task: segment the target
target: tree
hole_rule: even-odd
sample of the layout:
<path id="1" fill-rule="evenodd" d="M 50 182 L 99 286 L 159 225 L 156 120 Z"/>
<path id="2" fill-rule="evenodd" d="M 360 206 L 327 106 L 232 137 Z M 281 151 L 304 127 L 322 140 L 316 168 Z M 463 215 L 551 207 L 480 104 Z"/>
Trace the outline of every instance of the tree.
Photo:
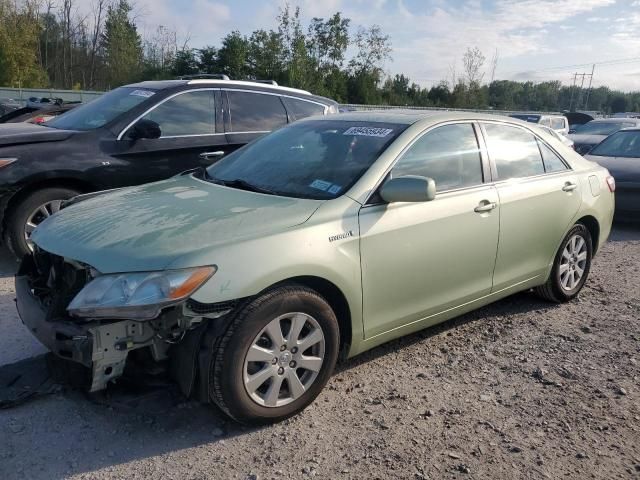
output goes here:
<path id="1" fill-rule="evenodd" d="M 479 85 L 482 81 L 484 77 L 484 73 L 481 71 L 486 59 L 480 50 L 476 46 L 472 49 L 469 47 L 463 56 L 463 67 L 465 74 L 465 80 L 468 86 Z"/>
<path id="2" fill-rule="evenodd" d="M 380 100 L 378 86 L 382 77 L 384 62 L 390 58 L 391 46 L 389 36 L 384 34 L 378 25 L 374 25 L 368 29 L 360 27 L 357 32 L 355 38 L 356 54 L 349 64 L 351 74 L 349 81 L 349 94 L 353 101 L 364 103 L 375 103 Z"/>
<path id="3" fill-rule="evenodd" d="M 287 84 L 293 87 L 302 88 L 309 88 L 312 83 L 317 83 L 317 79 L 313 77 L 312 61 L 307 48 L 307 39 L 302 29 L 300 17 L 300 10 L 298 6 L 292 14 L 287 3 L 278 16 L 278 32 L 282 40 L 284 48 L 284 77 Z"/>
<path id="4" fill-rule="evenodd" d="M 271 79 L 279 81 L 283 79 L 283 75 L 285 56 L 285 50 L 281 34 L 275 31 L 255 30 L 249 39 L 248 64 L 251 76 L 256 79 Z"/>
<path id="5" fill-rule="evenodd" d="M 344 61 L 346 52 L 349 42 L 349 30 L 350 19 L 342 17 L 341 13 L 337 12 L 327 20 L 320 18 L 313 18 L 309 27 L 308 34 L 309 39 L 308 43 L 310 54 L 315 61 L 320 71 L 327 73 L 336 68 L 342 68 Z"/>
<path id="6" fill-rule="evenodd" d="M 431 88 L 428 93 L 428 98 L 431 103 L 436 106 L 441 107 L 448 106 L 450 102 L 451 97 L 451 93 L 447 82 L 444 80 L 437 85 Z"/>
<path id="7" fill-rule="evenodd" d="M 460 90 L 460 94 L 464 96 L 458 99 L 462 101 L 462 106 L 474 108 L 480 108 L 486 105 L 486 101 L 483 97 L 481 89 L 481 83 L 484 77 L 482 70 L 485 61 L 485 57 L 477 47 L 472 48 L 468 48 L 463 56 L 464 84 L 464 94 Z"/>
<path id="8" fill-rule="evenodd" d="M 223 38 L 221 47 L 218 51 L 218 64 L 220 69 L 220 73 L 228 74 L 232 79 L 243 79 L 247 77 L 248 71 L 248 67 L 249 41 L 238 31 L 233 31 Z"/>
<path id="9" fill-rule="evenodd" d="M 199 72 L 203 73 L 212 74 L 217 73 L 218 67 L 218 50 L 212 46 L 208 46 L 203 48 L 198 51 L 198 68 Z"/>
<path id="10" fill-rule="evenodd" d="M 628 111 L 628 100 L 625 96 L 621 95 L 616 95 L 612 100 L 610 104 L 611 112 L 614 113 L 619 113 Z"/>
<path id="11" fill-rule="evenodd" d="M 41 87 L 46 86 L 48 82 L 46 74 L 39 64 L 39 26 L 37 4 L 33 1 L 25 1 L 20 8 L 10 0 L 0 0 L 0 85 L 5 85 L 27 87 Z"/>
<path id="12" fill-rule="evenodd" d="M 105 54 L 105 64 L 109 86 L 113 87 L 128 83 L 135 80 L 140 76 L 143 56 L 142 41 L 135 24 L 130 16 L 133 7 L 125 0 L 119 0 L 116 4 L 108 6 L 104 31 L 102 38 L 102 44 Z"/>
<path id="13" fill-rule="evenodd" d="M 88 88 L 95 88 L 96 78 L 97 61 L 99 42 L 102 32 L 103 23 L 107 0 L 97 0 L 93 7 L 94 13 L 94 19 L 91 43 L 89 74 L 89 81 Z"/>
<path id="14" fill-rule="evenodd" d="M 172 70 L 173 75 L 178 76 L 189 75 L 198 73 L 198 61 L 195 50 L 191 49 L 184 49 L 177 52 Z"/>

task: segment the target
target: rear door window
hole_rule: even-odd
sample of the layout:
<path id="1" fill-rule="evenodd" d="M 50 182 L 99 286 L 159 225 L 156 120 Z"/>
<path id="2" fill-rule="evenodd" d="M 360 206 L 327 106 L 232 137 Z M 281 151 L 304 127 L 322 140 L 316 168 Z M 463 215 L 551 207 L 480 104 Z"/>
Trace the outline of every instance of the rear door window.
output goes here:
<path id="1" fill-rule="evenodd" d="M 487 146 L 490 156 L 495 163 L 498 179 L 502 180 L 532 176 L 545 173 L 541 155 L 536 138 L 530 133 L 518 127 L 508 125 L 487 123 L 484 127 L 487 134 Z"/>
<path id="2" fill-rule="evenodd" d="M 315 115 L 323 115 L 325 110 L 325 106 L 315 103 L 303 100 L 291 98 L 284 98 L 287 109 L 297 120 Z"/>
<path id="3" fill-rule="evenodd" d="M 161 132 L 161 137 L 168 137 L 198 135 L 209 135 L 215 133 L 215 118 L 214 95 L 213 90 L 199 90 L 182 93 L 166 101 L 147 114 L 142 118 L 154 121 L 159 125 Z"/>
<path id="4" fill-rule="evenodd" d="M 567 170 L 567 167 L 557 154 L 549 147 L 545 143 L 540 140 L 538 140 L 539 145 L 543 160 L 545 172 L 556 172 L 560 171 Z"/>
<path id="5" fill-rule="evenodd" d="M 392 176 L 416 175 L 433 178 L 439 191 L 449 190 L 482 184 L 483 180 L 480 151 L 475 133 L 472 124 L 465 123 L 441 126 L 430 131 L 418 139 L 401 157 L 392 170 Z"/>
<path id="6" fill-rule="evenodd" d="M 287 124 L 287 114 L 279 95 L 256 93 L 249 92 L 228 90 L 227 95 L 229 104 L 230 116 L 230 132 L 265 132 L 273 130 Z"/>

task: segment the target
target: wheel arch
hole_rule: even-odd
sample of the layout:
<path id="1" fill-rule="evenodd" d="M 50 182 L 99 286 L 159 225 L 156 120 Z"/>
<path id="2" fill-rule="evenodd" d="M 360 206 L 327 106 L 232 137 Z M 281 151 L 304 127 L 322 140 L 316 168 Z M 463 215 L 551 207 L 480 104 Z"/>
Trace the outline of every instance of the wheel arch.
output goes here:
<path id="1" fill-rule="evenodd" d="M 6 234 L 6 223 L 10 214 L 18 203 L 34 192 L 47 188 L 67 188 L 77 190 L 81 193 L 87 193 L 96 190 L 96 187 L 89 182 L 77 178 L 69 177 L 62 177 L 58 178 L 44 178 L 33 181 L 25 185 L 14 193 L 7 202 L 4 209 L 2 223 L 2 235 Z"/>
<path id="2" fill-rule="evenodd" d="M 599 244 L 600 232 L 600 225 L 597 219 L 591 215 L 585 215 L 580 218 L 575 222 L 585 226 L 591 235 L 592 239 L 593 255 L 597 252 Z"/>
<path id="3" fill-rule="evenodd" d="M 325 298 L 334 312 L 338 321 L 340 333 L 340 358 L 346 358 L 351 348 L 353 331 L 351 310 L 348 301 L 346 297 L 339 287 L 332 282 L 324 278 L 316 276 L 296 276 L 281 281 L 268 288 L 272 288 L 280 285 L 293 283 L 307 287 L 315 291 Z"/>

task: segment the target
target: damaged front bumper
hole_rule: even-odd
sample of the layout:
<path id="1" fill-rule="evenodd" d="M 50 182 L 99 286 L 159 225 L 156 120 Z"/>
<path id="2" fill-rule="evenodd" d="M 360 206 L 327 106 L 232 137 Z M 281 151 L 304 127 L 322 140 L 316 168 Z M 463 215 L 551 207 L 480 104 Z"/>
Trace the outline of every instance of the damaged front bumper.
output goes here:
<path id="1" fill-rule="evenodd" d="M 167 343 L 157 340 L 155 332 L 148 323 L 128 320 L 109 322 L 92 322 L 80 323 L 65 319 L 48 320 L 46 310 L 32 293 L 27 275 L 18 275 L 15 280 L 17 309 L 22 321 L 36 338 L 57 356 L 80 363 L 91 370 L 91 383 L 88 391 L 97 391 L 105 388 L 108 382 L 122 375 L 129 351 L 139 348 L 150 346 L 156 361 L 166 357 Z"/>
<path id="2" fill-rule="evenodd" d="M 225 329 L 231 313 L 241 300 L 207 304 L 203 304 L 187 298 L 182 302 L 165 307 L 156 318 L 143 320 L 125 319 L 95 319 L 70 316 L 67 310 L 69 303 L 92 278 L 91 266 L 46 252 L 36 247 L 33 255 L 25 257 L 15 278 L 16 298 L 17 309 L 22 321 L 35 337 L 56 355 L 84 366 L 91 375 L 87 388 L 92 392 L 104 389 L 108 383 L 123 375 L 131 351 L 146 348 L 155 363 L 167 359 L 166 366 L 187 398 L 197 389 L 199 398 L 207 402 L 206 381 L 196 385 L 197 373 L 202 368 L 207 369 L 211 362 L 210 358 L 200 358 L 203 351 L 201 345 L 206 330 L 208 337 L 220 335 Z M 209 356 L 212 350 L 204 350 Z"/>

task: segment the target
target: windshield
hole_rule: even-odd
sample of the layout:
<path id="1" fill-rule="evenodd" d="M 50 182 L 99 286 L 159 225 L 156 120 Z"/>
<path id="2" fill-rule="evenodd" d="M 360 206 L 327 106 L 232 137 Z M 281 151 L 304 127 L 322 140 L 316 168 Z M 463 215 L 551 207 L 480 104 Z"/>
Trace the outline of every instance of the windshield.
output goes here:
<path id="1" fill-rule="evenodd" d="M 609 135 L 621 129 L 635 126 L 635 123 L 623 122 L 589 122 L 576 128 L 575 131 L 576 134 L 593 135 Z"/>
<path id="2" fill-rule="evenodd" d="M 256 190 L 291 197 L 315 199 L 331 199 L 341 195 L 356 182 L 386 148 L 407 126 L 401 124 L 328 120 L 312 120 L 294 124 L 267 135 L 235 152 L 206 170 L 211 180 L 242 188 L 252 187 Z"/>
<path id="3" fill-rule="evenodd" d="M 92 130 L 101 127 L 114 119 L 118 116 L 130 110 L 144 101 L 156 93 L 156 91 L 148 88 L 121 87 L 102 95 L 89 103 L 79 106 L 47 122 L 46 126 L 59 129 L 78 130 Z"/>
<path id="4" fill-rule="evenodd" d="M 640 158 L 640 130 L 635 130 L 631 131 L 620 131 L 610 136 L 588 153 L 591 155 L 614 157 L 633 157 Z"/>
<path id="5" fill-rule="evenodd" d="M 510 114 L 511 117 L 526 121 L 532 123 L 536 123 L 542 118 L 538 115 L 517 114 Z"/>

